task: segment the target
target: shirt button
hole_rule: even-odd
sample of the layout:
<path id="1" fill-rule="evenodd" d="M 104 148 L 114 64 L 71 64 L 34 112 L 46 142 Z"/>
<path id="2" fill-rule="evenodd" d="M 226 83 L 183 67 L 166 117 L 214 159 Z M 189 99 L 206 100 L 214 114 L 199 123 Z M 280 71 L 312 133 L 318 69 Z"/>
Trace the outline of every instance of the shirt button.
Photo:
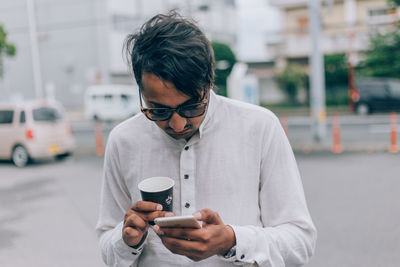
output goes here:
<path id="1" fill-rule="evenodd" d="M 190 206 L 190 203 L 186 203 L 185 206 L 187 208 L 191 207 Z"/>
<path id="2" fill-rule="evenodd" d="M 189 150 L 189 146 L 185 146 L 185 148 L 184 148 L 186 151 Z"/>
<path id="3" fill-rule="evenodd" d="M 189 179 L 189 175 L 187 174 L 185 174 L 184 177 L 184 179 Z"/>
<path id="4" fill-rule="evenodd" d="M 241 259 L 244 259 L 245 257 L 244 253 L 242 256 L 241 254 Z"/>

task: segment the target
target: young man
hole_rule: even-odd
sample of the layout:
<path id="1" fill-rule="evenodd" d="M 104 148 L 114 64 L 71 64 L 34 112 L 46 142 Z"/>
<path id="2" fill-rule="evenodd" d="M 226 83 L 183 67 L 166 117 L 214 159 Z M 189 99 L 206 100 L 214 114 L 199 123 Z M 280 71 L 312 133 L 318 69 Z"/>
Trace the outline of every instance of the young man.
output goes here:
<path id="1" fill-rule="evenodd" d="M 100 212 L 97 228 L 104 261 L 110 266 L 286 266 L 299 266 L 308 261 L 315 249 L 316 230 L 309 215 L 297 166 L 290 146 L 277 118 L 269 110 L 218 96 L 212 91 L 214 75 L 214 57 L 209 41 L 196 25 L 176 14 L 155 16 L 143 25 L 139 32 L 128 37 L 126 45 L 135 77 L 140 89 L 142 113 L 118 125 L 110 134 L 106 152 Z M 161 210 L 161 206 L 155 203 L 142 201 L 137 186 L 141 180 L 155 176 L 167 176 L 174 179 L 173 215 L 192 215 L 204 222 L 201 229 L 161 228 L 148 224 L 157 217 L 172 215 Z"/>

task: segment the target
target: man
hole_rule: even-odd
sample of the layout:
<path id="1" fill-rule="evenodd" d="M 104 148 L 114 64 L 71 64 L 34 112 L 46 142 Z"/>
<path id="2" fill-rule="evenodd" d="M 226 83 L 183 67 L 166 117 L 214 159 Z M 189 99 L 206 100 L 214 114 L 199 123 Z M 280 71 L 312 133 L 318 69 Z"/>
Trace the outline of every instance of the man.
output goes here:
<path id="1" fill-rule="evenodd" d="M 212 91 L 214 75 L 213 68 L 214 57 L 210 43 L 196 25 L 172 13 L 168 15 L 157 15 L 144 24 L 139 32 L 127 38 L 126 46 L 140 93 L 142 113 L 131 118 L 117 126 L 110 134 L 105 156 L 104 173 L 99 220 L 97 226 L 104 261 L 110 266 L 298 266 L 308 261 L 315 249 L 316 231 L 308 211 L 298 170 L 291 148 L 277 118 L 269 111 L 263 108 L 218 96 Z M 141 180 L 155 176 L 168 176 L 175 180 L 173 206 L 173 213 L 163 212 L 161 206 L 155 203 L 142 201 L 137 186 Z M 162 228 L 148 224 L 156 217 L 191 214 L 204 223 L 201 229 Z"/>

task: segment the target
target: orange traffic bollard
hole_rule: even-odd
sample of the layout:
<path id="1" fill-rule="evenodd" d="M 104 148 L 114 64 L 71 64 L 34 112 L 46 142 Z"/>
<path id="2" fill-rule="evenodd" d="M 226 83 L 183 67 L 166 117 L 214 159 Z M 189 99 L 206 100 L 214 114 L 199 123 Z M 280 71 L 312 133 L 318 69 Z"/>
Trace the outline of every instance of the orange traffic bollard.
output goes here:
<path id="1" fill-rule="evenodd" d="M 104 154 L 104 144 L 102 131 L 102 127 L 101 122 L 96 122 L 95 125 L 95 130 L 96 148 L 96 155 L 99 156 L 103 156 Z"/>
<path id="2" fill-rule="evenodd" d="M 394 112 L 392 112 L 390 116 L 391 120 L 391 126 L 390 137 L 391 143 L 389 148 L 389 152 L 392 153 L 396 153 L 398 152 L 397 139 L 397 126 L 396 113 Z"/>
<path id="3" fill-rule="evenodd" d="M 287 137 L 289 137 L 288 132 L 288 125 L 287 116 L 281 116 L 280 119 L 281 124 Z"/>
<path id="4" fill-rule="evenodd" d="M 332 152 L 335 154 L 339 154 L 343 152 L 343 149 L 341 143 L 340 124 L 338 115 L 334 115 L 333 118 L 332 124 L 333 134 L 333 143 Z"/>

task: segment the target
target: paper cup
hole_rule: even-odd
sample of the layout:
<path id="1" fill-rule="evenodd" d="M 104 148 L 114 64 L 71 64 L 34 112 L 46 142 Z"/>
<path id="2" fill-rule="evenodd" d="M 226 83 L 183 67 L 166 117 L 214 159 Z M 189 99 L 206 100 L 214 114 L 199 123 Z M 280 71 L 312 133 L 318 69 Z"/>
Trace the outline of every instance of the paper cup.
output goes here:
<path id="1" fill-rule="evenodd" d="M 152 177 L 144 180 L 139 183 L 138 187 L 141 193 L 142 200 L 147 201 L 158 203 L 163 206 L 163 211 L 172 211 L 173 203 L 173 188 L 175 181 L 168 177 Z"/>

